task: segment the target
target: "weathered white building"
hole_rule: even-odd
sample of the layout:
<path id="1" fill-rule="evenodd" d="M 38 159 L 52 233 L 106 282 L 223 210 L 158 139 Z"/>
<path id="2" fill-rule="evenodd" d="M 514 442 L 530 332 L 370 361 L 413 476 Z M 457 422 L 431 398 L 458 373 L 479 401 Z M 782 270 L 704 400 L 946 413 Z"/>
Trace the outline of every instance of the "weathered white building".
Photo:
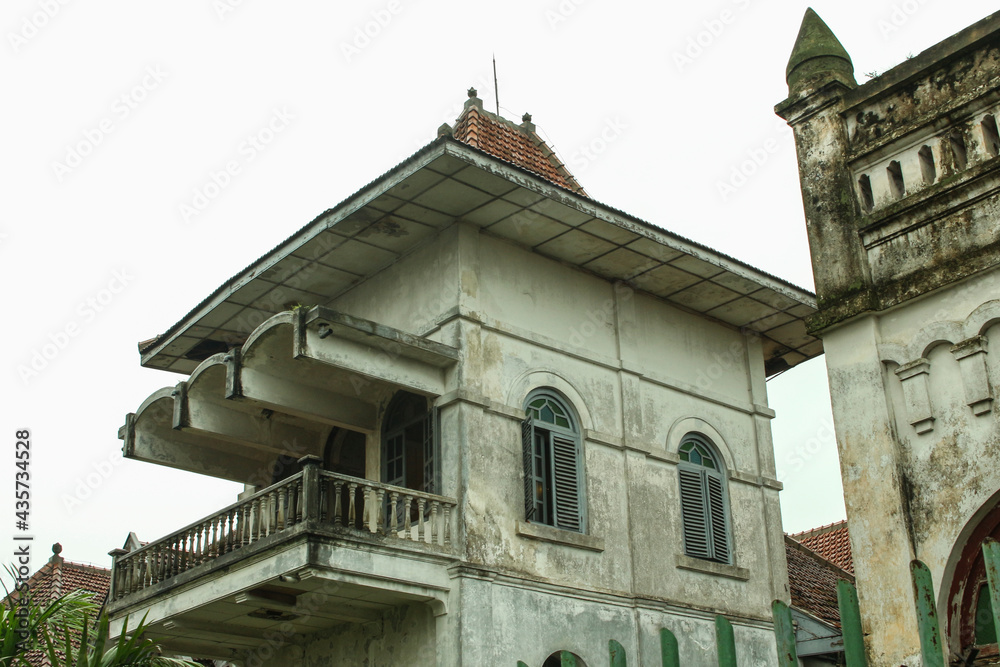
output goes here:
<path id="1" fill-rule="evenodd" d="M 909 567 L 911 559 L 922 559 L 932 571 L 949 659 L 996 655 L 996 637 L 989 611 L 980 545 L 986 535 L 1000 536 L 1000 432 L 994 400 L 1000 375 L 1000 269 L 1000 13 L 991 16 L 858 87 L 849 56 L 826 25 L 809 10 L 787 69 L 789 96 L 776 110 L 794 129 L 819 308 L 808 324 L 824 342 L 858 588 L 871 666 L 919 665 L 919 648 Z"/>
<path id="2" fill-rule="evenodd" d="M 489 114 L 473 91 L 455 127 L 443 126 L 436 140 L 309 224 L 209 295 L 166 333 L 141 345 L 143 365 L 183 374 L 183 380 L 148 397 L 120 430 L 128 457 L 245 483 L 246 491 L 234 505 L 136 549 L 116 551 L 110 608 L 116 623 L 144 615 L 168 649 L 248 664 L 293 665 L 549 665 L 556 651 L 569 650 L 590 666 L 606 663 L 609 638 L 622 642 L 632 664 L 659 664 L 659 628 L 674 630 L 687 666 L 715 665 L 714 614 L 723 613 L 734 623 L 742 665 L 771 664 L 775 654 L 770 602 L 789 597 L 765 378 L 822 352 L 803 319 L 816 311 L 812 294 L 589 198 L 536 134 L 528 116 L 518 125 Z"/>

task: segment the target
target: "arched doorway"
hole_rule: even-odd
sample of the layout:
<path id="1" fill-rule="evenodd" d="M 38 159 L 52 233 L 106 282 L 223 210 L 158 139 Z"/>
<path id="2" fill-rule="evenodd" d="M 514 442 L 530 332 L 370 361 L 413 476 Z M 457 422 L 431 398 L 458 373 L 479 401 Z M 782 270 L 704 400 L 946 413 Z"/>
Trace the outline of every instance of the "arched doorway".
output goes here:
<path id="1" fill-rule="evenodd" d="M 548 657 L 541 667 L 586 667 L 586 663 L 578 656 L 568 651 L 563 650 L 555 652 Z"/>
<path id="2" fill-rule="evenodd" d="M 985 563 L 982 553 L 982 542 L 989 537 L 1000 541 L 1000 505 L 995 498 L 988 505 L 992 508 L 979 512 L 980 517 L 971 531 L 964 531 L 968 537 L 962 538 L 955 548 L 960 554 L 954 566 L 947 605 L 948 635 L 952 650 L 962 656 L 968 656 L 975 650 L 981 657 L 998 655 L 997 630 L 994 625 L 989 593 L 986 583 Z"/>

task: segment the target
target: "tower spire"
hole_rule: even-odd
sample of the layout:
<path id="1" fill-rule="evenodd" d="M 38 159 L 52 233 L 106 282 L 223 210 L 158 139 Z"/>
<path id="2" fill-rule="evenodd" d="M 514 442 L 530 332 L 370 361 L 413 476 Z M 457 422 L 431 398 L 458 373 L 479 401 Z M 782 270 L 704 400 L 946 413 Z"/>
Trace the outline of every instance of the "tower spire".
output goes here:
<path id="1" fill-rule="evenodd" d="M 807 8 L 786 69 L 786 80 L 791 94 L 815 83 L 819 83 L 831 79 L 838 79 L 853 88 L 857 85 L 854 75 L 854 68 L 849 54 L 831 30 L 812 8 Z"/>

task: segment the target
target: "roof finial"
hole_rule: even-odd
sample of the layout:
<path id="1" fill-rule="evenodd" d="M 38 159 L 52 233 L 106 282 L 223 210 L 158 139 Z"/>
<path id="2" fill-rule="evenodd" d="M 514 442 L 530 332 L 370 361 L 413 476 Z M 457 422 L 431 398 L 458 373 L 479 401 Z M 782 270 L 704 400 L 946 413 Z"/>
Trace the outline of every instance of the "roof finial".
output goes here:
<path id="1" fill-rule="evenodd" d="M 477 92 L 476 88 L 472 87 L 471 86 L 468 90 L 468 96 L 469 98 L 473 98 L 477 97 Z"/>
<path id="2" fill-rule="evenodd" d="M 531 114 L 526 112 L 522 117 L 522 122 L 531 122 L 532 118 Z"/>
<path id="3" fill-rule="evenodd" d="M 812 9 L 808 8 L 805 13 L 795 44 L 786 69 L 786 80 L 792 93 L 816 84 L 824 83 L 831 79 L 837 79 L 852 88 L 856 86 L 853 64 L 847 51 L 823 20 Z"/>
<path id="4" fill-rule="evenodd" d="M 52 550 L 53 554 L 58 556 L 61 552 L 63 548 L 61 544 L 60 543 L 56 543 L 52 545 Z"/>

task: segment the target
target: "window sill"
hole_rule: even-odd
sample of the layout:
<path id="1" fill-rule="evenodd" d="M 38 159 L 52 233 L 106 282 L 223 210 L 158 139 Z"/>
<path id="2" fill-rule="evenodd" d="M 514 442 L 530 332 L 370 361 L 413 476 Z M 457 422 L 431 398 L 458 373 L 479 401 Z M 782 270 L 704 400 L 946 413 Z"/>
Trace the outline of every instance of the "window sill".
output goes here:
<path id="1" fill-rule="evenodd" d="M 550 526 L 522 521 L 516 521 L 516 532 L 519 536 L 531 539 L 603 553 L 604 547 L 603 539 L 591 535 L 587 535 L 556 528 Z"/>
<path id="2" fill-rule="evenodd" d="M 749 569 L 700 559 L 678 554 L 675 563 L 676 568 L 729 578 L 741 581 L 748 581 L 750 577 Z"/>

